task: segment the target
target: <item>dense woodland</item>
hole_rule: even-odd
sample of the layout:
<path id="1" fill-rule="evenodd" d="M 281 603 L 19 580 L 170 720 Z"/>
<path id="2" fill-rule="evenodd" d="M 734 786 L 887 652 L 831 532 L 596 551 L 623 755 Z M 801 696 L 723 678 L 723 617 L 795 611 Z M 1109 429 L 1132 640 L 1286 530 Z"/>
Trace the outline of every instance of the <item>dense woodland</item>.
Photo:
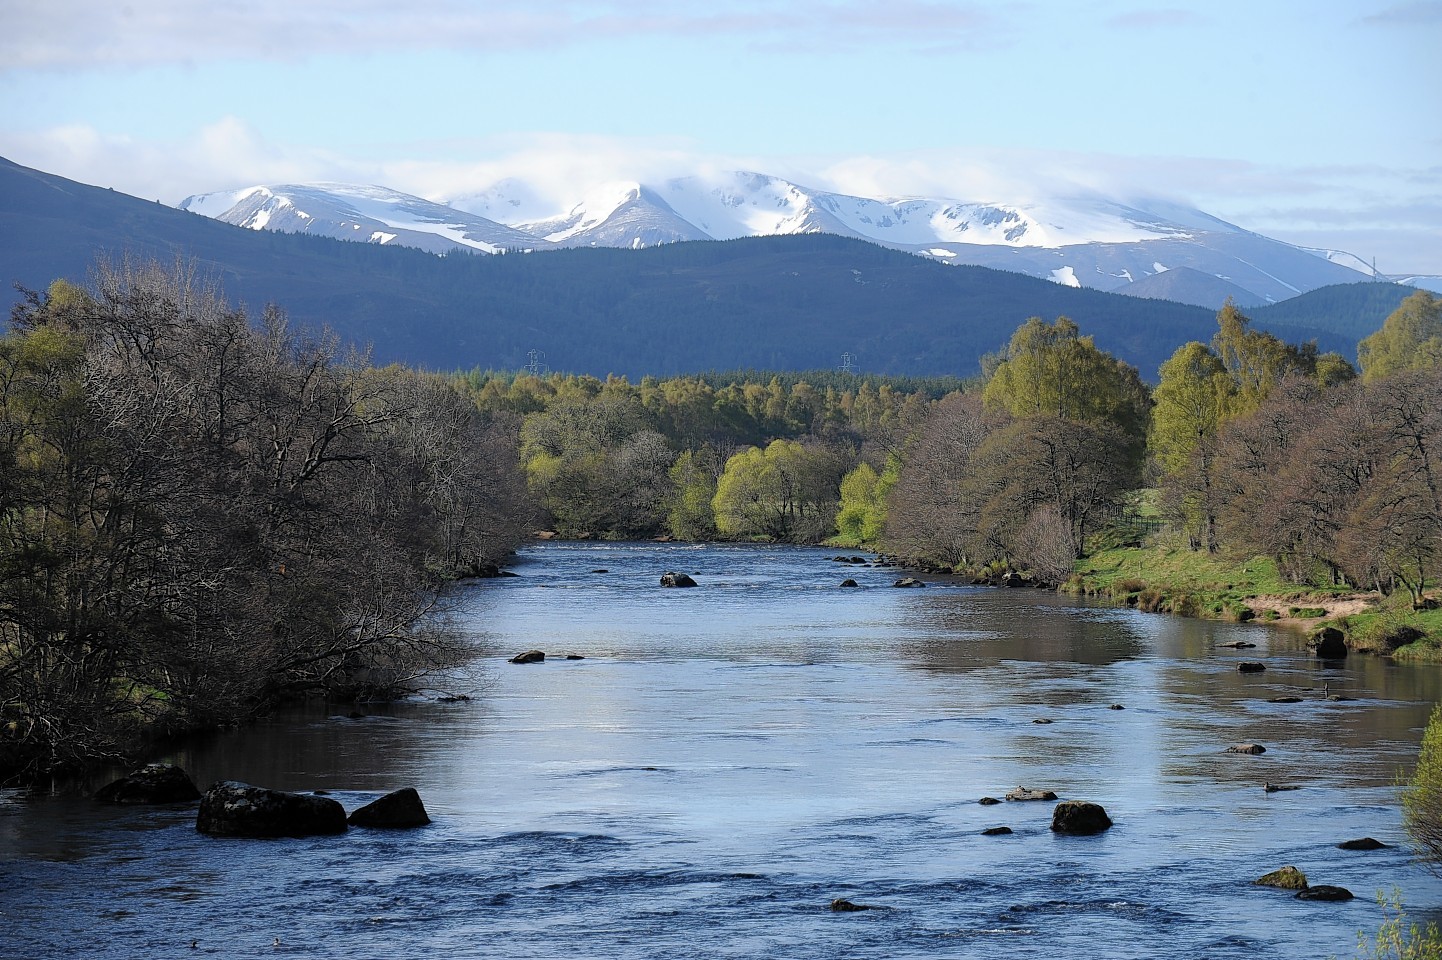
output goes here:
<path id="1" fill-rule="evenodd" d="M 1272 556 L 1297 580 L 1347 583 L 1420 598 L 1442 573 L 1442 300 L 1414 293 L 1361 346 L 1358 363 L 1259 331 L 1230 303 L 1219 313 L 1211 342 L 1187 342 L 1161 366 L 1155 388 L 1066 318 L 1025 320 L 974 380 L 902 380 L 843 374 L 712 374 L 653 379 L 478 371 L 444 377 L 370 364 L 327 339 L 298 336 L 276 309 L 251 318 L 184 273 L 124 267 L 101 269 L 91 290 L 60 282 L 17 308 L 0 360 L 0 768 L 36 774 L 124 752 L 135 734 L 232 722 L 309 690 L 348 696 L 392 693 L 459 651 L 428 616 L 447 579 L 486 569 L 542 525 L 566 537 L 736 539 L 866 546 L 957 571 L 1017 571 L 1059 585 L 1091 548 L 1133 536 L 1136 491 L 1159 488 L 1164 519 L 1196 550 Z"/>
<path id="2" fill-rule="evenodd" d="M 375 369 L 326 340 L 298 336 L 276 310 L 250 318 L 189 277 L 148 269 L 101 269 L 94 291 L 59 282 L 15 311 L 12 330 L 0 348 L 0 769 L 32 775 L 117 755 L 133 745 L 134 736 L 234 722 L 299 692 L 388 693 L 454 651 L 426 618 L 443 578 L 483 567 L 509 552 L 528 523 L 528 502 L 515 459 L 516 418 L 483 415 L 446 381 L 396 368 Z"/>

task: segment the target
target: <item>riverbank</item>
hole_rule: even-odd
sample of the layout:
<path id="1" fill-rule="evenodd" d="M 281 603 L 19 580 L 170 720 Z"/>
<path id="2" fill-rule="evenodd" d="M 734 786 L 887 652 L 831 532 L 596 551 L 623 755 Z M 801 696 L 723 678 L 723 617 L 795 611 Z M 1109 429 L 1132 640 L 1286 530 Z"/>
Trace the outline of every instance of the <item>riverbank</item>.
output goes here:
<path id="1" fill-rule="evenodd" d="M 1102 598 L 1148 611 L 1173 613 L 1203 619 L 1264 622 L 1312 633 L 1331 626 L 1343 632 L 1349 650 L 1387 655 L 1419 662 L 1442 662 L 1442 610 L 1413 610 L 1407 597 L 1341 587 L 1320 588 L 1287 580 L 1269 557 L 1255 557 L 1240 561 L 1165 542 L 1146 547 L 1128 547 L 1097 552 L 1078 561 L 1072 576 L 1061 588 L 1066 593 Z"/>

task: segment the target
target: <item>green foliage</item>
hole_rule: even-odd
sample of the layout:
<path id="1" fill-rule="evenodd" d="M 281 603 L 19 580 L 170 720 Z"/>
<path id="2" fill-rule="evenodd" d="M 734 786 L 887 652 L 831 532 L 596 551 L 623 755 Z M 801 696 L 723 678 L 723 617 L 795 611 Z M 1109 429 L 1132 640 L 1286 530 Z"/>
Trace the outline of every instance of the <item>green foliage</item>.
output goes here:
<path id="1" fill-rule="evenodd" d="M 713 506 L 717 529 L 723 535 L 740 539 L 759 538 L 785 542 L 819 542 L 833 527 L 837 509 L 836 493 L 841 474 L 839 461 L 825 449 L 809 448 L 799 442 L 777 439 L 763 449 L 752 447 L 730 458 L 717 485 Z"/>
<path id="2" fill-rule="evenodd" d="M 1422 289 L 1407 298 L 1386 318 L 1381 329 L 1359 342 L 1358 353 L 1363 379 L 1370 382 L 1402 372 L 1442 368 L 1442 300 Z"/>
<path id="3" fill-rule="evenodd" d="M 1384 918 L 1374 938 L 1363 933 L 1358 936 L 1358 957 L 1362 960 L 1442 960 L 1442 933 L 1435 922 L 1430 922 L 1424 927 L 1407 921 L 1400 890 L 1394 890 L 1391 897 L 1379 892 L 1378 903 L 1382 909 Z"/>
<path id="4" fill-rule="evenodd" d="M 1442 873 L 1442 704 L 1434 709 L 1424 735 L 1416 769 L 1410 783 L 1403 792 L 1404 823 L 1418 856 L 1433 872 Z"/>
<path id="5" fill-rule="evenodd" d="M 983 396 L 988 404 L 1005 410 L 1014 417 L 1048 416 L 1086 423 L 1112 423 L 1130 435 L 1145 435 L 1149 399 L 1135 370 L 1096 348 L 1092 336 L 1081 336 L 1077 324 L 1065 316 L 1050 324 L 1034 316 L 1017 329 L 1009 343 L 1006 356 L 987 383 Z"/>
<path id="6" fill-rule="evenodd" d="M 712 501 L 716 492 L 716 482 L 713 470 L 706 461 L 715 459 L 714 451 L 707 448 L 699 453 L 687 450 L 678 457 L 669 474 L 673 484 L 674 492 L 666 523 L 670 535 L 680 540 L 709 540 L 717 533 Z"/>

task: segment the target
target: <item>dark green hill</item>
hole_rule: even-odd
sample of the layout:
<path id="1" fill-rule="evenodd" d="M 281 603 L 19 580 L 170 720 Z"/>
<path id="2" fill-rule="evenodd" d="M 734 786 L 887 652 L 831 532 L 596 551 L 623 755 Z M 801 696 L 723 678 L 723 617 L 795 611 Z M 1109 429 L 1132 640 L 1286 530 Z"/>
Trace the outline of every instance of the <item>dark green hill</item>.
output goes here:
<path id="1" fill-rule="evenodd" d="M 520 367 L 536 349 L 553 369 L 634 377 L 737 368 L 804 369 L 835 367 L 848 351 L 859 371 L 914 376 L 975 374 L 982 356 L 1003 346 L 1016 326 L 1029 317 L 1071 316 L 1103 348 L 1136 365 L 1148 379 L 1177 346 L 1190 339 L 1209 340 L 1215 327 L 1213 310 L 1076 288 L 980 267 L 948 266 L 863 242 L 829 235 L 748 238 L 734 241 L 681 243 L 641 250 L 579 249 L 525 255 L 440 257 L 414 250 L 248 230 L 99 188 L 89 187 L 0 160 L 0 280 L 42 290 L 56 276 L 83 279 L 98 254 L 193 260 L 220 280 L 228 296 L 255 309 L 267 302 L 279 302 L 299 325 L 331 327 L 345 339 L 373 346 L 374 358 L 445 370 Z M 1291 325 L 1276 330 L 1290 339 L 1318 338 L 1322 348 L 1355 352 L 1355 338 Z"/>
<path id="2" fill-rule="evenodd" d="M 1243 309 L 1257 325 L 1270 328 L 1274 325 L 1313 328 L 1341 336 L 1355 343 L 1381 328 L 1385 319 L 1408 297 L 1419 288 L 1391 282 L 1362 282 L 1325 286 L 1275 304 Z M 1350 359 L 1355 357 L 1355 347 L 1348 355 Z"/>

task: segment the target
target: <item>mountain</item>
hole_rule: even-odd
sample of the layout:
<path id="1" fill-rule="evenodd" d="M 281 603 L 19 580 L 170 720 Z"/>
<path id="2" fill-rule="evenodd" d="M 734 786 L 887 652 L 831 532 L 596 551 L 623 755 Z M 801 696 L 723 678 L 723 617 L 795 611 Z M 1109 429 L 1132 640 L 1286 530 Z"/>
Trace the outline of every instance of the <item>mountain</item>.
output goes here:
<path id="1" fill-rule="evenodd" d="M 494 221 L 382 187 L 327 183 L 263 186 L 187 197 L 179 207 L 241 227 L 325 236 L 337 239 L 412 247 L 434 253 L 462 250 L 495 253 L 511 249 L 534 249 L 549 246 L 546 241 Z"/>
<path id="2" fill-rule="evenodd" d="M 1003 347 L 1014 329 L 1030 316 L 1070 316 L 1101 346 L 1153 377 L 1159 364 L 1186 340 L 1208 340 L 1215 328 L 1215 311 L 1175 303 L 1121 296 L 978 267 L 950 266 L 864 241 L 821 233 L 674 243 L 638 250 L 583 248 L 524 254 L 443 257 L 391 244 L 342 242 L 328 237 L 248 229 L 0 161 L 0 282 L 42 289 L 58 276 L 84 280 L 97 255 L 186 262 L 219 281 L 228 297 L 255 312 L 268 301 L 282 305 L 298 327 L 334 329 L 344 340 L 372 346 L 374 359 L 442 370 L 481 368 L 518 369 L 536 349 L 554 369 L 596 374 L 663 375 L 721 369 L 812 369 L 833 367 L 849 352 L 862 371 L 906 375 L 975 375 L 983 355 Z M 1291 340 L 1317 338 L 1322 348 L 1354 352 L 1357 337 L 1310 326 L 1304 310 L 1268 327 Z"/>
<path id="3" fill-rule="evenodd" d="M 1125 203 L 1099 197 L 1058 198 L 1036 203 L 979 203 L 940 198 L 874 199 L 818 190 L 766 174 L 733 171 L 665 180 L 649 185 L 638 181 L 602 184 L 556 211 L 536 187 L 516 179 L 433 202 L 384 190 L 332 184 L 269 186 L 190 198 L 181 205 L 239 225 L 320 233 L 339 238 L 437 249 L 449 245 L 491 252 L 496 248 L 611 247 L 641 248 L 666 243 L 819 233 L 861 239 L 949 264 L 969 264 L 1011 271 L 1063 284 L 1218 308 L 1229 297 L 1246 304 L 1276 303 L 1317 287 L 1373 279 L 1365 263 L 1344 253 L 1301 248 L 1256 234 L 1192 208 L 1160 201 Z M 467 216 L 480 221 L 461 236 Z M 501 224 L 515 233 L 497 240 Z M 428 225 L 417 239 L 416 222 Z"/>

